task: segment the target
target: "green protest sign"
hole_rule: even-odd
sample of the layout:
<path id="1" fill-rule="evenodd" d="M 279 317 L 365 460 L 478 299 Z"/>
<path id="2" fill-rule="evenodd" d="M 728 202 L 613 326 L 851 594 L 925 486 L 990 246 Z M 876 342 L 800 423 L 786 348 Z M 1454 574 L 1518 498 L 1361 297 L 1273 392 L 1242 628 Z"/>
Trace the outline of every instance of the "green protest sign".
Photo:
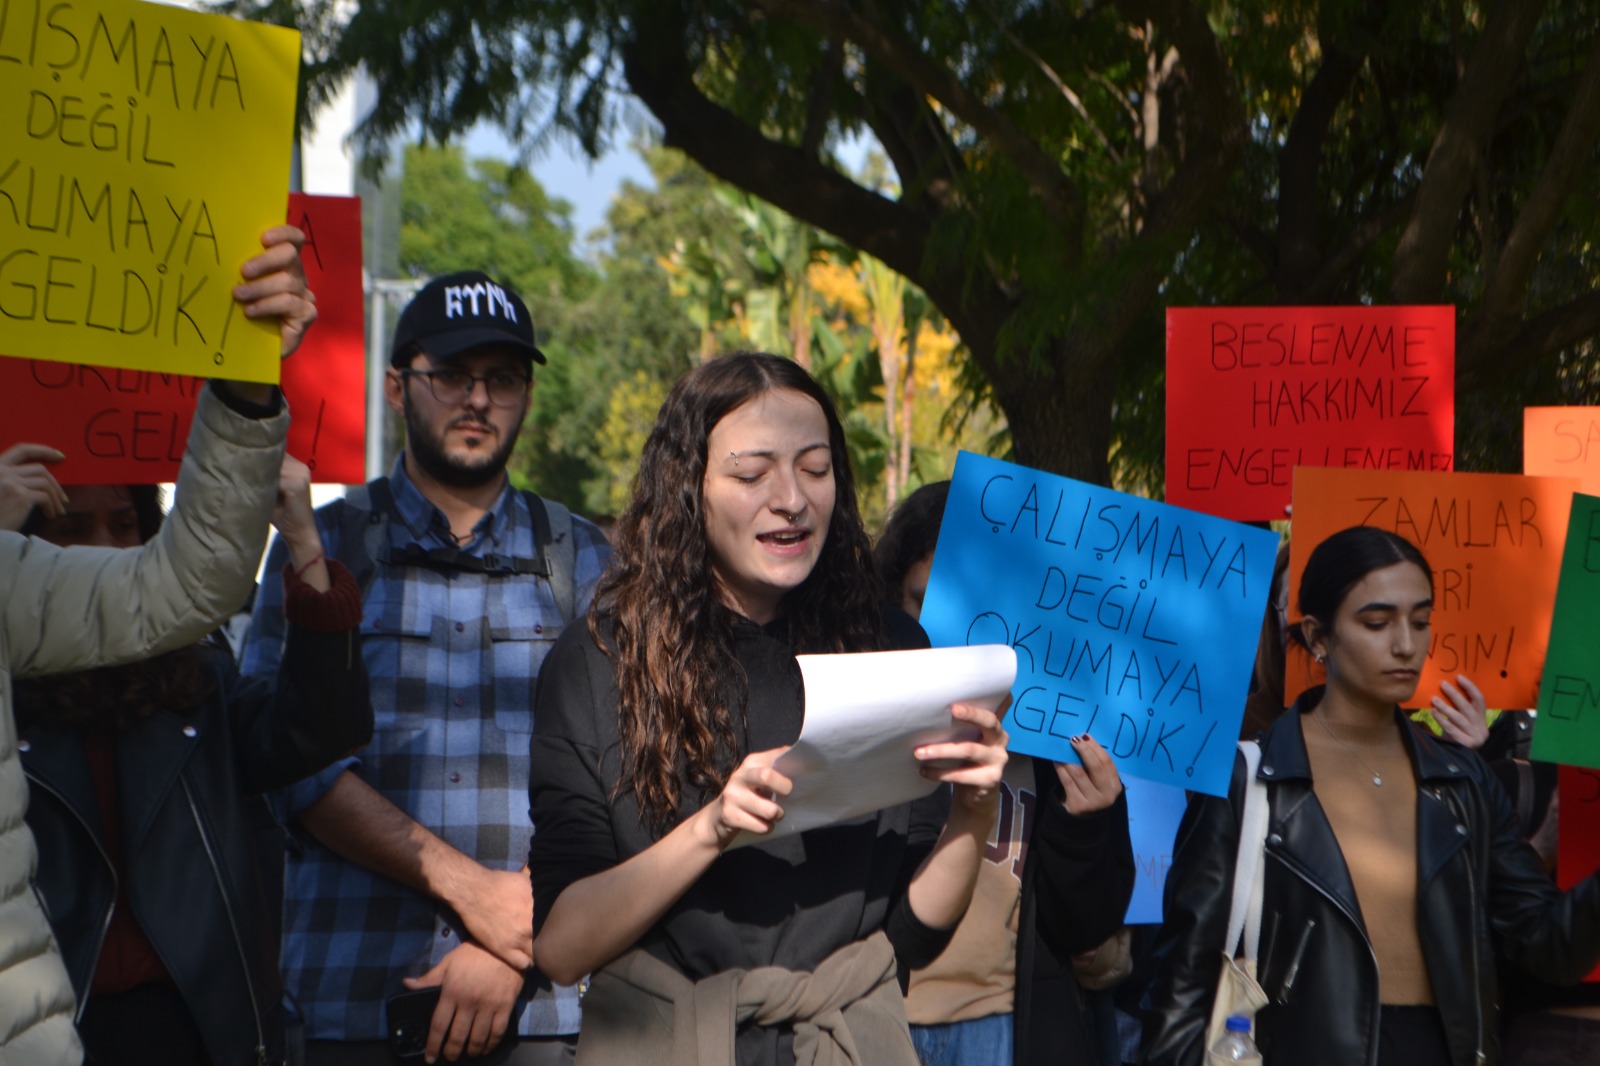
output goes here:
<path id="1" fill-rule="evenodd" d="M 1600 769 L 1600 649 L 1600 497 L 1574 493 L 1538 704 L 1538 718 L 1531 750 L 1532 759 Z"/>

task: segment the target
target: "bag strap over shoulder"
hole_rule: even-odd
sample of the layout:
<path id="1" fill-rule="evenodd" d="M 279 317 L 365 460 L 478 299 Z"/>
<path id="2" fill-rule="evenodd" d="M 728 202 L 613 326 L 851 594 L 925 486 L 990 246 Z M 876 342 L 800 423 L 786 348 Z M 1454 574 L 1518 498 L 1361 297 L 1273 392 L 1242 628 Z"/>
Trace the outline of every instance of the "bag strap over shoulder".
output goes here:
<path id="1" fill-rule="evenodd" d="M 576 549 L 571 511 L 562 504 L 528 491 L 524 494 L 533 519 L 537 546 L 546 567 L 545 573 L 564 625 L 573 621 L 576 603 L 575 571 L 576 563 Z"/>
<path id="2" fill-rule="evenodd" d="M 1244 958 L 1254 960 L 1258 957 L 1263 903 L 1263 857 L 1269 810 L 1266 786 L 1258 780 L 1257 773 L 1260 761 L 1260 747 L 1255 741 L 1241 741 L 1238 746 L 1245 760 L 1246 784 L 1225 950 L 1231 956 L 1241 948 L 1240 940 L 1243 935 L 1242 953 Z"/>
<path id="3" fill-rule="evenodd" d="M 338 508 L 334 520 L 340 531 L 336 557 L 350 569 L 364 597 L 375 576 L 379 562 L 504 575 L 545 577 L 564 624 L 573 620 L 576 603 L 575 571 L 576 551 L 572 514 L 564 505 L 543 498 L 528 490 L 522 493 L 533 520 L 537 558 L 530 560 L 497 556 L 466 556 L 448 549 L 425 550 L 415 544 L 391 552 L 387 527 L 396 512 L 393 492 L 387 477 L 380 477 L 364 485 L 351 487 L 344 498 L 329 506 Z"/>

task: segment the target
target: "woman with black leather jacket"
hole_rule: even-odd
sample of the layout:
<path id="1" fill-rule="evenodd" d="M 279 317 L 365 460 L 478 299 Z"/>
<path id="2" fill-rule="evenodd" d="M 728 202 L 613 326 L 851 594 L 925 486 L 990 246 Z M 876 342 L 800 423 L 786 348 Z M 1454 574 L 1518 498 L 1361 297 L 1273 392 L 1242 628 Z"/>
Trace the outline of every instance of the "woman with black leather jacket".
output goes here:
<path id="1" fill-rule="evenodd" d="M 1256 1039 L 1265 1061 L 1308 1066 L 1484 1066 L 1498 1062 L 1496 956 L 1549 981 L 1576 982 L 1600 959 L 1600 883 L 1592 877 L 1565 895 L 1555 889 L 1518 833 L 1509 801 L 1476 753 L 1414 727 L 1397 708 L 1413 696 L 1429 643 L 1433 573 L 1419 550 L 1400 537 L 1368 526 L 1336 533 L 1313 551 L 1300 582 L 1301 636 L 1327 673 L 1327 686 L 1309 691 L 1263 736 L 1259 777 L 1269 797 L 1259 976 L 1270 1003 L 1256 1016 Z M 1158 974 L 1150 992 L 1144 1062 L 1196 1066 L 1205 1061 L 1204 1040 L 1224 946 L 1246 781 L 1241 757 L 1226 797 L 1195 796 L 1179 832 L 1167 882 Z"/>
<path id="2" fill-rule="evenodd" d="M 201 644 L 136 664 L 18 683 L 16 694 L 20 754 L 31 792 L 27 818 L 40 848 L 35 884 L 62 950 L 78 1001 L 78 1024 L 90 1062 L 264 1064 L 285 1059 L 278 954 L 283 835 L 263 796 L 366 744 L 373 728 L 364 668 L 354 646 L 361 608 L 359 591 L 347 570 L 323 559 L 309 506 L 309 471 L 291 458 L 285 461 L 275 525 L 301 536 L 287 575 L 290 633 L 277 688 L 242 681 L 226 648 Z M 55 543 L 129 547 L 151 537 L 161 518 L 153 486 L 71 487 L 58 514 L 35 513 L 23 530 Z"/>

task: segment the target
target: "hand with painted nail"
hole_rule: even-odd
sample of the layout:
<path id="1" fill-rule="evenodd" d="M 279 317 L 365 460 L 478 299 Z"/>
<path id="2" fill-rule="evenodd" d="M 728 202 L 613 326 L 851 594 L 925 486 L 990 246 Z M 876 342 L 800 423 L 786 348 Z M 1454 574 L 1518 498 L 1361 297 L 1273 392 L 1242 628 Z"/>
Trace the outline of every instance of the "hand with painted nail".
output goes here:
<path id="1" fill-rule="evenodd" d="M 1457 674 L 1457 686 L 1446 680 L 1441 683 L 1442 696 L 1435 696 L 1431 701 L 1432 710 L 1445 738 L 1477 750 L 1484 744 L 1488 737 L 1486 702 L 1481 690 L 1464 674 Z"/>
<path id="2" fill-rule="evenodd" d="M 1070 738 L 1069 742 L 1082 764 L 1054 763 L 1054 769 L 1063 789 L 1063 804 L 1070 814 L 1084 815 L 1108 809 L 1124 790 L 1117 767 L 1103 747 L 1090 735 L 1084 734 Z"/>
<path id="3" fill-rule="evenodd" d="M 970 727 L 962 736 L 949 741 L 924 745 L 914 750 L 915 757 L 922 763 L 921 772 L 924 777 L 954 785 L 954 804 L 973 810 L 990 810 L 997 806 L 999 787 L 1006 763 L 1008 735 L 1001 725 L 999 714 L 978 706 L 958 703 L 951 706 L 952 717 Z"/>

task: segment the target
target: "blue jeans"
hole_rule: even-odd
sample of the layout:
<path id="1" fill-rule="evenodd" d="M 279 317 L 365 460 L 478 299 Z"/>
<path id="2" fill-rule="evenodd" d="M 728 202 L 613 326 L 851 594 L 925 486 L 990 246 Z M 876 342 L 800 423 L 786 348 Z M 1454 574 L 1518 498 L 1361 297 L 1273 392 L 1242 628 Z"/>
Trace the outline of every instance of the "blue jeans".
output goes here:
<path id="1" fill-rule="evenodd" d="M 1010 1066 L 1013 1060 L 1013 1019 L 1010 1013 L 990 1015 L 966 1021 L 931 1025 L 910 1025 L 912 1041 L 922 1066 Z"/>

